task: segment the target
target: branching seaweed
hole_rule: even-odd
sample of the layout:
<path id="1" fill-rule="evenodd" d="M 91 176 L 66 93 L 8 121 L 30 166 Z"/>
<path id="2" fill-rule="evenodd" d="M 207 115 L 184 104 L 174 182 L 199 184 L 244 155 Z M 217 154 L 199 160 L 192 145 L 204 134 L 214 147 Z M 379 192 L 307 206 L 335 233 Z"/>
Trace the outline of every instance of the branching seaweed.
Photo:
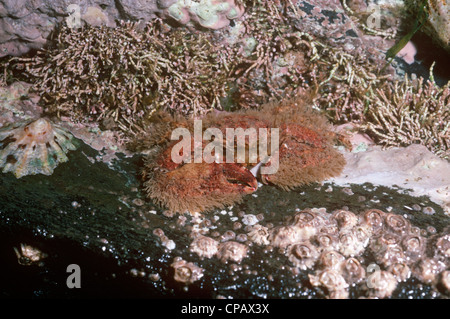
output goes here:
<path id="1" fill-rule="evenodd" d="M 450 136 L 450 83 L 441 88 L 431 81 L 424 82 L 422 77 L 414 84 L 406 77 L 404 82 L 387 83 L 382 87 L 376 89 L 373 95 L 365 97 L 371 106 L 368 111 L 366 121 L 362 126 L 375 136 L 381 144 L 388 146 L 404 146 L 415 143 L 424 145 L 436 154 L 444 158 L 449 158 Z"/>
<path id="2" fill-rule="evenodd" d="M 46 113 L 69 116 L 81 120 L 87 117 L 96 121 L 110 120 L 124 132 L 133 132 L 139 129 L 139 123 L 148 118 L 158 109 L 165 109 L 182 114 L 201 114 L 217 105 L 220 97 L 226 94 L 230 60 L 227 62 L 227 56 L 211 43 L 206 35 L 201 34 L 197 35 L 183 29 L 164 31 L 160 20 L 155 20 L 140 31 L 136 23 L 123 23 L 117 28 L 102 27 L 98 28 L 88 26 L 78 30 L 62 27 L 56 38 L 56 47 L 40 51 L 30 59 L 18 58 L 14 66 L 17 70 L 24 69 L 27 79 L 34 83 L 34 90 L 41 93 Z"/>

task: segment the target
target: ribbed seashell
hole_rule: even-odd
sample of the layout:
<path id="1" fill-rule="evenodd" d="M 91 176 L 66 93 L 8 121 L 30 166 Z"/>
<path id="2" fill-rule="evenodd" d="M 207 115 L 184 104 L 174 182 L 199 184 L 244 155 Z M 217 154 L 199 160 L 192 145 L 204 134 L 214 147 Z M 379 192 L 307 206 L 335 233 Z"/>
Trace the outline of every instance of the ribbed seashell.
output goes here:
<path id="1" fill-rule="evenodd" d="M 337 210 L 332 213 L 333 218 L 337 221 L 338 226 L 341 231 L 344 231 L 352 229 L 358 222 L 358 217 L 353 213 L 349 211 L 345 210 Z"/>
<path id="2" fill-rule="evenodd" d="M 364 279 L 365 279 L 366 273 L 360 262 L 355 258 L 352 257 L 347 259 L 341 264 L 341 271 L 344 278 L 348 284 L 354 284 L 360 282 Z"/>
<path id="3" fill-rule="evenodd" d="M 313 246 L 310 242 L 302 242 L 304 243 L 299 243 L 291 246 L 289 250 L 288 257 L 291 262 L 297 267 L 304 270 L 312 267 L 316 261 L 319 255 L 317 248 Z"/>
<path id="4" fill-rule="evenodd" d="M 240 263 L 241 262 L 243 258 L 247 257 L 247 253 L 249 247 L 244 244 L 233 241 L 229 241 L 222 243 L 219 245 L 217 255 L 218 259 L 225 263 L 229 261 L 236 263 Z"/>
<path id="5" fill-rule="evenodd" d="M 71 150 L 75 150 L 76 148 L 74 137 L 64 129 L 44 118 L 41 118 L 27 124 L 15 124 L 0 129 L 0 168 L 3 168 L 3 173 L 11 172 L 18 178 L 28 175 L 40 174 L 51 175 L 58 164 L 68 161 L 67 153 Z"/>
<path id="6" fill-rule="evenodd" d="M 212 257 L 217 253 L 218 249 L 219 242 L 209 237 L 201 235 L 198 235 L 191 244 L 190 246 L 190 250 L 195 253 L 199 255 L 201 257 L 211 258 Z"/>

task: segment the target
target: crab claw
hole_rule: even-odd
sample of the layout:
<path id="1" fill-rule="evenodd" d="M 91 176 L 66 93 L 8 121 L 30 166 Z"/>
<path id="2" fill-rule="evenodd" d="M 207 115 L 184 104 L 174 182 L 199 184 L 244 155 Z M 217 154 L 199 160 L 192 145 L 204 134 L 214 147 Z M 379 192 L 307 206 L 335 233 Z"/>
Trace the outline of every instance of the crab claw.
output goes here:
<path id="1" fill-rule="evenodd" d="M 242 200 L 243 196 L 254 192 L 257 188 L 257 181 L 253 174 L 243 166 L 238 164 L 196 163 L 191 163 L 180 165 L 173 170 L 162 169 L 154 169 L 156 164 L 149 162 L 147 169 L 151 174 L 144 184 L 150 198 L 173 212 L 184 212 L 207 211 L 216 208 L 222 208 L 228 205 L 231 205 Z M 161 165 L 156 165 L 157 168 L 161 168 Z"/>
<path id="2" fill-rule="evenodd" d="M 252 193 L 256 191 L 258 187 L 258 183 L 255 177 L 250 170 L 243 166 L 238 164 L 232 163 L 227 163 L 222 165 L 223 173 L 228 182 L 237 185 L 240 190 L 244 193 L 248 194 Z"/>

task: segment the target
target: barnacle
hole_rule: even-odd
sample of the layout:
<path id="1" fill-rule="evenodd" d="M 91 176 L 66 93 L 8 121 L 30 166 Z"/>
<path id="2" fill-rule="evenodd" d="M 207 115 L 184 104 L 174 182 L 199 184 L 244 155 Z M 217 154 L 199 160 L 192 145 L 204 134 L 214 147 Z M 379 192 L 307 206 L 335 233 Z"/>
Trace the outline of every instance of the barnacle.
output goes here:
<path id="1" fill-rule="evenodd" d="M 371 250 L 379 261 L 386 265 L 389 265 L 405 261 L 405 258 L 403 250 L 400 245 L 401 237 L 392 233 L 386 232 L 372 239 L 369 246 Z"/>
<path id="2" fill-rule="evenodd" d="M 437 238 L 436 242 L 435 254 L 439 256 L 442 256 L 446 258 L 450 258 L 450 234 L 446 234 Z"/>
<path id="3" fill-rule="evenodd" d="M 327 298 L 347 298 L 349 294 L 348 286 L 366 287 L 366 298 L 389 298 L 399 282 L 403 282 L 412 277 L 416 278 L 439 289 L 445 289 L 448 280 L 446 271 L 450 254 L 450 239 L 447 228 L 443 233 L 429 237 L 417 226 L 413 226 L 404 216 L 372 209 L 357 213 L 351 212 L 346 208 L 327 213 L 325 209 L 298 209 L 286 218 L 285 222 L 270 228 L 267 247 L 279 247 L 278 251 L 286 256 L 292 266 L 292 270 L 295 275 L 301 270 L 307 271 L 311 285 L 324 292 Z M 309 237 L 300 230 L 310 226 Z M 364 285 L 359 285 L 364 281 Z"/>
<path id="4" fill-rule="evenodd" d="M 371 237 L 372 237 L 372 231 L 370 227 L 366 225 L 358 225 L 352 229 L 352 232 L 357 240 L 361 242 L 363 246 L 367 246 Z"/>
<path id="5" fill-rule="evenodd" d="M 316 248 L 310 243 L 308 241 L 292 245 L 289 250 L 288 255 L 289 260 L 297 267 L 304 270 L 312 267 L 316 261 L 319 255 L 319 253 Z"/>
<path id="6" fill-rule="evenodd" d="M 18 261 L 19 264 L 28 266 L 34 264 L 41 265 L 43 264 L 42 260 L 46 258 L 48 255 L 37 248 L 27 244 L 21 243 L 20 245 L 20 249 L 15 247 L 14 248 L 15 253 L 17 257 Z"/>
<path id="7" fill-rule="evenodd" d="M 365 248 L 368 242 L 368 240 L 364 241 L 361 241 L 352 231 L 350 232 L 344 233 L 340 235 L 339 240 L 340 244 L 339 246 L 339 250 L 345 257 L 359 255 Z"/>
<path id="8" fill-rule="evenodd" d="M 422 257 L 424 253 L 426 245 L 426 239 L 419 235 L 415 235 L 409 234 L 405 236 L 404 236 L 401 243 L 403 248 L 405 252 L 405 255 L 408 261 L 409 262 L 413 262 Z"/>
<path id="9" fill-rule="evenodd" d="M 397 281 L 395 277 L 390 272 L 381 270 L 377 270 L 370 275 L 367 280 L 367 286 L 369 289 L 369 296 L 376 298 L 385 298 L 390 296 L 397 286 Z"/>
<path id="10" fill-rule="evenodd" d="M 231 261 L 236 263 L 240 263 L 247 255 L 248 250 L 248 246 L 244 244 L 233 241 L 226 241 L 228 242 L 221 243 L 219 246 L 217 255 L 218 259 L 225 263 L 226 262 Z"/>
<path id="11" fill-rule="evenodd" d="M 279 226 L 271 229 L 270 238 L 271 243 L 276 247 L 285 248 L 288 246 L 303 240 L 303 238 L 299 228 L 298 227 L 289 225 L 290 226 Z"/>
<path id="12" fill-rule="evenodd" d="M 72 135 L 61 127 L 44 118 L 41 118 L 30 123 L 24 124 L 17 123 L 12 125 L 12 127 L 5 127 L 0 129 L 0 167 L 3 167 L 3 173 L 11 172 L 18 178 L 28 175 L 38 174 L 51 175 L 58 164 L 68 161 L 67 153 L 71 150 L 76 150 L 76 143 Z"/>
<path id="13" fill-rule="evenodd" d="M 174 270 L 174 279 L 179 282 L 186 284 L 191 284 L 196 281 L 202 278 L 204 270 L 192 262 L 188 262 L 178 257 L 176 257 L 171 265 Z"/>
<path id="14" fill-rule="evenodd" d="M 324 269 L 328 268 L 331 269 L 338 269 L 341 267 L 341 263 L 345 260 L 345 257 L 337 251 L 333 251 L 329 250 L 331 251 L 325 251 L 320 255 L 319 260 L 319 265 Z"/>
<path id="15" fill-rule="evenodd" d="M 338 241 L 336 235 L 325 233 L 317 233 L 312 239 L 312 241 L 318 245 L 318 247 L 321 251 L 332 250 L 333 250 L 337 249 Z"/>
<path id="16" fill-rule="evenodd" d="M 409 232 L 410 224 L 403 216 L 396 214 L 394 214 L 390 213 L 385 216 L 386 225 L 388 229 L 391 229 L 394 233 L 399 234 L 404 234 L 408 232 Z"/>
<path id="17" fill-rule="evenodd" d="M 270 243 L 268 238 L 270 234 L 268 228 L 264 226 L 260 225 L 256 224 L 258 225 L 254 225 L 248 234 L 248 238 L 252 241 L 258 245 L 267 245 Z"/>
<path id="18" fill-rule="evenodd" d="M 434 282 L 439 273 L 443 272 L 447 266 L 443 261 L 437 259 L 431 258 L 425 258 L 420 260 L 417 266 L 413 270 L 414 274 L 422 281 L 428 283 Z"/>
<path id="19" fill-rule="evenodd" d="M 386 247 L 383 251 L 378 253 L 377 260 L 386 267 L 388 267 L 394 264 L 402 263 L 406 263 L 407 262 L 407 258 L 404 251 L 399 245 L 394 245 L 396 246 L 390 246 Z"/>
<path id="20" fill-rule="evenodd" d="M 211 258 L 212 257 L 217 253 L 219 243 L 215 240 L 212 238 L 206 236 L 200 235 L 194 239 L 190 246 L 190 250 L 195 253 L 196 253 L 201 257 Z"/>
<path id="21" fill-rule="evenodd" d="M 358 217 L 353 213 L 349 211 L 343 210 L 337 210 L 332 213 L 333 218 L 336 220 L 341 231 L 349 230 L 354 227 L 357 223 L 358 221 Z"/>
<path id="22" fill-rule="evenodd" d="M 360 262 L 355 258 L 352 257 L 347 259 L 343 262 L 342 263 L 342 274 L 347 283 L 351 285 L 352 284 L 360 282 L 365 279 L 366 273 Z"/>
<path id="23" fill-rule="evenodd" d="M 376 209 L 372 209 L 366 211 L 363 216 L 364 221 L 366 225 L 367 225 L 371 228 L 373 233 L 376 234 L 382 231 L 385 223 L 384 220 L 385 213 L 383 211 Z"/>
<path id="24" fill-rule="evenodd" d="M 403 263 L 397 263 L 390 266 L 389 265 L 388 271 L 392 273 L 397 280 L 397 281 L 402 282 L 407 280 L 411 275 L 411 270 L 409 266 L 407 264 Z"/>
<path id="25" fill-rule="evenodd" d="M 296 212 L 294 215 L 294 220 L 293 225 L 297 226 L 298 227 L 308 227 L 320 228 L 320 226 L 324 225 L 326 221 L 324 215 L 317 212 L 315 212 L 311 210 L 301 210 L 303 211 Z"/>
<path id="26" fill-rule="evenodd" d="M 320 272 L 316 275 L 308 274 L 311 285 L 316 286 L 324 286 L 329 292 L 331 298 L 338 298 L 336 297 L 344 298 L 348 298 L 348 291 L 347 289 L 349 285 L 345 280 L 343 276 L 337 271 L 333 269 L 327 269 Z"/>

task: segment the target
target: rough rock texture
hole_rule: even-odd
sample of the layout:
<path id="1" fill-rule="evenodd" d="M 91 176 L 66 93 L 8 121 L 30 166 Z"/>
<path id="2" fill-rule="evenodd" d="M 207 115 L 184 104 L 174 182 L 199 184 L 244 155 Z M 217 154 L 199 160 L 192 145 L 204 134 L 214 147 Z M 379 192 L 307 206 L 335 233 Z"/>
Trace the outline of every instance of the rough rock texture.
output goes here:
<path id="1" fill-rule="evenodd" d="M 423 32 L 427 34 L 439 45 L 449 52 L 450 52 L 450 3 L 445 0 L 427 0 L 425 8 L 428 16 L 427 20 L 422 27 Z M 404 0 L 405 4 L 411 16 L 415 17 L 420 15 L 420 10 L 422 1 L 416 0 Z"/>
<path id="2" fill-rule="evenodd" d="M 174 6 L 175 0 L 135 0 L 79 0 L 76 4 L 70 0 L 41 0 L 37 1 L 27 0 L 0 0 L 0 57 L 8 55 L 18 56 L 27 52 L 31 49 L 37 49 L 43 47 L 47 38 L 57 25 L 65 20 L 75 28 L 84 24 L 96 26 L 104 24 L 112 27 L 116 25 L 116 20 L 149 21 L 159 16 L 185 24 L 191 20 L 206 28 L 218 29 L 229 24 L 229 20 L 241 17 L 244 8 L 237 9 L 233 1 L 200 1 L 198 5 L 195 1 L 180 5 L 189 17 L 181 22 L 173 18 L 169 8 Z M 224 8 L 220 7 L 224 2 Z"/>
<path id="3" fill-rule="evenodd" d="M 111 26 L 115 26 L 115 20 L 118 19 L 142 20 L 147 21 L 156 17 L 156 13 L 160 12 L 171 1 L 131 1 L 125 0 L 121 1 L 105 0 L 83 0 L 79 1 L 74 5 L 73 1 L 67 0 L 41 0 L 37 1 L 25 0 L 2 0 L 0 3 L 0 56 L 11 55 L 20 55 L 25 53 L 32 49 L 40 48 L 46 43 L 46 39 L 58 24 L 62 22 L 71 15 L 76 24 L 82 25 L 84 22 L 92 25 L 105 24 Z"/>
<path id="4" fill-rule="evenodd" d="M 18 0 L 2 0 L 0 3 L 0 56 L 11 55 L 19 56 L 25 53 L 32 49 L 37 49 L 42 47 L 46 42 L 47 38 L 58 23 L 62 22 L 68 15 L 68 8 L 72 1 L 66 0 L 55 1 L 45 0 L 40 1 Z M 89 1 L 80 1 L 80 15 L 85 14 L 89 7 L 104 7 L 103 11 L 114 19 L 119 13 L 114 4 L 114 1 L 108 0 L 103 0 Z"/>
<path id="5" fill-rule="evenodd" d="M 347 153 L 346 156 L 347 165 L 342 174 L 337 178 L 331 180 L 340 186 L 352 183 L 358 184 L 366 182 L 389 187 L 396 185 L 403 188 L 413 190 L 414 195 L 419 196 L 425 195 L 430 197 L 430 199 L 441 205 L 446 213 L 450 215 L 450 163 L 447 161 L 438 157 L 430 152 L 425 146 L 413 144 L 405 148 L 392 148 L 385 150 L 378 146 L 372 147 L 368 151 L 355 153 Z"/>

